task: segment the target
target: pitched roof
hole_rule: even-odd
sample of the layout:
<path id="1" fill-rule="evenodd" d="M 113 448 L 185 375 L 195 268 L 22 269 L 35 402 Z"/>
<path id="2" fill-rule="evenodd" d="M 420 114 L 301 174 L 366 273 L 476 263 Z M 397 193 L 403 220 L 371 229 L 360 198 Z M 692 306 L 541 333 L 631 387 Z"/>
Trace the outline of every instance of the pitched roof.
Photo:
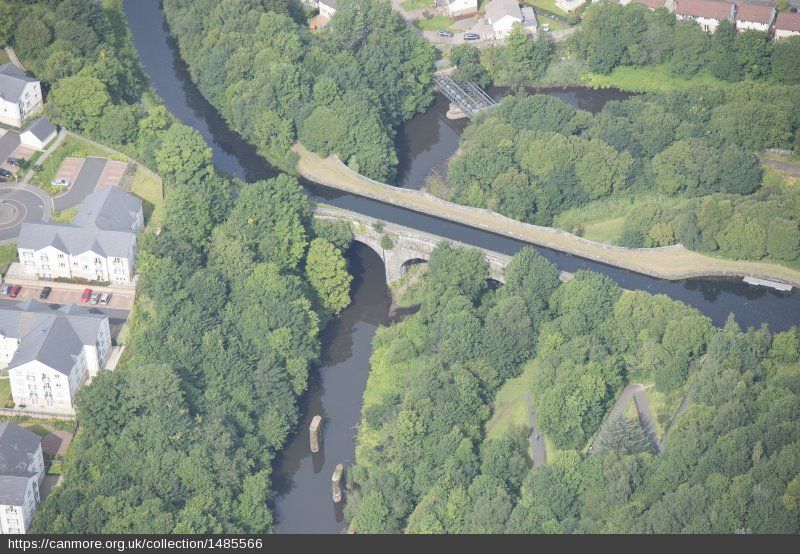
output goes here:
<path id="1" fill-rule="evenodd" d="M 0 95 L 4 100 L 16 103 L 19 101 L 22 92 L 27 84 L 31 82 L 37 82 L 37 79 L 30 77 L 22 70 L 9 62 L 0 66 Z"/>
<path id="2" fill-rule="evenodd" d="M 727 19 L 730 15 L 732 4 L 714 0 L 676 0 L 675 13 L 681 15 L 686 15 L 694 17 L 702 17 L 710 19 L 719 19 L 717 20 Z"/>
<path id="3" fill-rule="evenodd" d="M 746 4 L 736 4 L 736 19 L 740 21 L 746 21 L 758 23 L 769 24 L 772 20 L 775 11 L 773 7 L 769 6 L 750 4 Z"/>
<path id="4" fill-rule="evenodd" d="M 43 141 L 57 131 L 57 130 L 54 124 L 44 117 L 40 117 L 27 128 L 25 132 L 31 132 L 38 140 Z"/>
<path id="5" fill-rule="evenodd" d="M 0 422 L 0 475 L 28 477 L 34 474 L 28 469 L 41 443 L 40 437 L 32 432 L 14 423 Z"/>
<path id="6" fill-rule="evenodd" d="M 101 313 L 94 313 L 90 309 L 74 305 L 60 307 L 31 300 L 20 302 L 9 300 L 0 300 L 0 336 L 19 339 L 19 345 L 9 364 L 9 371 L 32 360 L 37 360 L 59 372 L 69 375 L 84 345 L 90 346 L 95 344 L 100 324 L 108 317 Z"/>
<path id="7" fill-rule="evenodd" d="M 800 31 L 800 13 L 779 12 L 774 25 L 776 29 L 792 31 Z"/>
<path id="8" fill-rule="evenodd" d="M 23 506 L 25 494 L 27 490 L 28 484 L 31 477 L 11 476 L 0 475 L 0 505 Z"/>
<path id="9" fill-rule="evenodd" d="M 48 246 L 52 246 L 71 255 L 78 255 L 90 251 L 106 257 L 127 257 L 135 240 L 134 222 L 142 206 L 142 200 L 116 187 L 108 187 L 87 195 L 71 223 L 37 222 L 22 222 L 18 239 L 18 247 L 37 250 Z"/>
<path id="10" fill-rule="evenodd" d="M 94 192 L 86 196 L 74 218 L 72 224 L 81 227 L 87 227 L 92 225 L 102 230 L 131 231 L 137 214 L 142 209 L 142 201 L 137 197 L 117 187 L 112 186 Z"/>
<path id="11" fill-rule="evenodd" d="M 328 6 L 334 9 L 335 10 L 337 6 L 337 0 L 318 0 L 320 4 L 323 4 Z"/>
<path id="12" fill-rule="evenodd" d="M 491 0 L 486 6 L 485 14 L 493 25 L 505 16 L 511 16 L 521 21 L 523 19 L 519 5 L 516 0 Z"/>

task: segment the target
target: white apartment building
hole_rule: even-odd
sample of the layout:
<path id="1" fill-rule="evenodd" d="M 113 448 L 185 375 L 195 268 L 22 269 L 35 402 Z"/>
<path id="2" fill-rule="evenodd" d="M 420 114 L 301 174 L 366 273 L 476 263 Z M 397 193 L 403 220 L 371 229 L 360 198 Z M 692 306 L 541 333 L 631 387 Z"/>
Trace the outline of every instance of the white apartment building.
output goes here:
<path id="1" fill-rule="evenodd" d="M 752 29 L 765 32 L 770 29 L 777 13 L 775 7 L 752 4 L 738 3 L 735 6 L 735 23 L 737 32 Z"/>
<path id="2" fill-rule="evenodd" d="M 21 302 L 9 300 L 0 300 L 0 364 L 7 364 L 12 396 L 16 408 L 62 415 L 74 415 L 74 398 L 79 388 L 91 377 L 97 375 L 106 360 L 111 348 L 111 336 L 108 316 L 88 308 L 75 305 L 56 306 L 31 300 Z"/>
<path id="3" fill-rule="evenodd" d="M 44 462 L 40 438 L 35 434 L 13 423 L 1 422 L 0 427 L 0 534 L 22 534 L 27 532 L 40 499 L 39 485 L 44 475 Z"/>
<path id="4" fill-rule="evenodd" d="M 137 233 L 143 226 L 142 200 L 116 187 L 109 187 L 92 193 L 86 197 L 71 224 L 23 222 L 18 241 L 18 251 L 20 264 L 24 273 L 48 280 L 59 278 L 78 278 L 93 281 L 116 283 L 127 283 L 131 281 L 135 272 Z"/>
<path id="5" fill-rule="evenodd" d="M 26 119 L 40 113 L 43 107 L 43 100 L 40 82 L 29 76 L 21 69 L 9 62 L 0 66 L 0 123 L 16 127 L 21 127 Z"/>
<path id="6" fill-rule="evenodd" d="M 778 40 L 782 38 L 786 38 L 800 35 L 800 13 L 790 13 L 782 12 L 777 14 L 774 25 L 774 39 Z"/>

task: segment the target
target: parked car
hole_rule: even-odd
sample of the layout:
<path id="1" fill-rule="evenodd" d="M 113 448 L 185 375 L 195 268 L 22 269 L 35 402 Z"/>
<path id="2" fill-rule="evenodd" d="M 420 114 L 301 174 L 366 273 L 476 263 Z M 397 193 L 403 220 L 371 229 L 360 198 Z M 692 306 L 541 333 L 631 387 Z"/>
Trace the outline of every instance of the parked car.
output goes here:
<path id="1" fill-rule="evenodd" d="M 98 304 L 100 296 L 100 293 L 93 293 L 90 298 L 89 303 L 93 305 L 94 305 Z"/>
<path id="2" fill-rule="evenodd" d="M 109 302 L 112 295 L 111 294 L 106 292 L 101 294 L 99 301 L 100 304 L 107 305 Z"/>
<path id="3" fill-rule="evenodd" d="M 543 23 L 541 26 L 543 31 L 547 31 L 546 32 L 550 31 L 550 25 L 547 23 Z"/>
<path id="4" fill-rule="evenodd" d="M 11 285 L 7 283 L 0 288 L 0 294 L 3 295 L 8 295 L 11 289 L 12 285 Z"/>
<path id="5" fill-rule="evenodd" d="M 8 294 L 10 296 L 9 297 L 13 298 L 17 297 L 21 289 L 21 285 L 12 285 L 12 286 Z"/>
<path id="6" fill-rule="evenodd" d="M 88 288 L 86 288 L 83 292 L 80 298 L 81 302 L 89 302 L 90 299 L 92 295 L 92 290 Z"/>
<path id="7" fill-rule="evenodd" d="M 21 166 L 24 160 L 20 158 L 10 157 L 6 160 L 10 165 Z"/>
<path id="8" fill-rule="evenodd" d="M 464 33 L 464 40 L 469 41 L 476 41 L 480 39 L 480 35 L 476 33 Z"/>
<path id="9" fill-rule="evenodd" d="M 58 187 L 68 187 L 71 185 L 71 181 L 67 179 L 58 179 L 51 181 L 51 186 Z"/>
<path id="10" fill-rule="evenodd" d="M 52 287 L 44 287 L 40 293 L 39 298 L 42 299 L 47 299 L 52 291 Z"/>
<path id="11" fill-rule="evenodd" d="M 0 168 L 0 176 L 7 177 L 11 176 L 12 174 L 10 171 L 4 168 Z"/>
<path id="12" fill-rule="evenodd" d="M 437 34 L 438 36 L 447 37 L 453 37 L 454 35 L 455 34 L 450 31 L 446 30 L 437 30 Z"/>

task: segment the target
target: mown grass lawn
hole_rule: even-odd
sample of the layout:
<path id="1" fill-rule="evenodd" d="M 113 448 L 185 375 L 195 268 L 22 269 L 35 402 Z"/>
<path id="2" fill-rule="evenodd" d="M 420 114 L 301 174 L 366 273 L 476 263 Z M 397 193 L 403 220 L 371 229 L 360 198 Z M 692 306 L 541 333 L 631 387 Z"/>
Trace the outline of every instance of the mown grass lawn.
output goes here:
<path id="1" fill-rule="evenodd" d="M 79 207 L 75 205 L 75 207 L 67 209 L 62 211 L 54 212 L 51 217 L 51 221 L 55 222 L 59 222 L 70 223 L 74 218 L 77 212 Z"/>
<path id="2" fill-rule="evenodd" d="M 583 237 L 587 239 L 602 243 L 615 243 L 621 232 L 625 223 L 625 217 L 619 217 L 601 221 L 588 225 L 584 229 Z"/>
<path id="3" fill-rule="evenodd" d="M 523 4 L 542 8 L 559 15 L 566 17 L 569 15 L 564 11 L 560 8 L 556 6 L 556 0 L 525 0 Z"/>
<path id="4" fill-rule="evenodd" d="M 550 28 L 548 32 L 564 30 L 571 26 L 556 20 L 537 13 L 537 20 L 539 24 L 539 28 L 541 29 L 543 24 L 548 24 Z"/>
<path id="5" fill-rule="evenodd" d="M 632 92 L 654 92 L 687 88 L 702 85 L 708 85 L 728 88 L 731 84 L 716 78 L 708 72 L 704 72 L 697 76 L 690 79 L 684 79 L 673 74 L 668 63 L 655 66 L 641 67 L 619 66 L 610 75 L 602 75 L 590 72 L 586 77 L 588 86 L 601 88 L 613 87 Z"/>
<path id="6" fill-rule="evenodd" d="M 17 244 L 10 244 L 0 245 L 0 272 L 4 273 L 8 270 L 8 266 L 13 262 L 17 260 Z"/>
<path id="7" fill-rule="evenodd" d="M 488 438 L 496 438 L 506 435 L 512 428 L 523 427 L 530 430 L 530 422 L 529 417 L 530 407 L 525 394 L 531 390 L 533 378 L 538 370 L 538 360 L 533 360 L 526 364 L 520 376 L 507 380 L 497 393 L 494 403 L 494 413 L 486 426 Z"/>
<path id="8" fill-rule="evenodd" d="M 160 228 L 164 222 L 164 200 L 162 179 L 156 177 L 142 167 L 137 167 L 132 186 L 132 192 L 137 196 L 142 199 L 144 203 L 143 207 L 145 222 L 148 227 L 155 228 Z"/>
<path id="9" fill-rule="evenodd" d="M 0 379 L 0 408 L 10 407 L 12 400 L 11 390 L 10 385 L 10 379 Z"/>
<path id="10" fill-rule="evenodd" d="M 401 6 L 405 11 L 410 11 L 427 8 L 433 8 L 435 3 L 433 0 L 408 0 L 401 2 Z"/>
<path id="11" fill-rule="evenodd" d="M 414 26 L 423 31 L 434 31 L 448 28 L 453 24 L 453 20 L 451 18 L 444 16 L 436 16 L 429 19 L 418 19 L 413 22 Z"/>

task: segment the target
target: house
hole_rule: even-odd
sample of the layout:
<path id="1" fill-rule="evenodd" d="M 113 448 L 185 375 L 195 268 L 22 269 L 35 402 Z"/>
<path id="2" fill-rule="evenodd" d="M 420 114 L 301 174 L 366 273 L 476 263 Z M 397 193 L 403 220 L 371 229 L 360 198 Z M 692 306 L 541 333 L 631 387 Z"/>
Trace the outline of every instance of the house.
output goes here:
<path id="1" fill-rule="evenodd" d="M 443 2 L 446 6 L 447 13 L 451 18 L 455 20 L 467 18 L 475 16 L 478 10 L 478 0 L 443 0 Z"/>
<path id="2" fill-rule="evenodd" d="M 510 33 L 514 24 L 523 22 L 523 16 L 519 5 L 516 0 L 491 0 L 486 6 L 485 14 L 486 22 L 491 26 L 496 38 L 504 38 Z"/>
<path id="3" fill-rule="evenodd" d="M 586 3 L 586 0 L 557 0 L 555 3 L 556 7 L 567 13 L 570 13 L 576 10 Z"/>
<path id="4" fill-rule="evenodd" d="M 42 150 L 57 136 L 57 129 L 54 124 L 44 117 L 40 117 L 29 126 L 25 131 L 20 134 L 20 140 L 22 145 L 38 150 Z"/>
<path id="5" fill-rule="evenodd" d="M 336 11 L 336 0 L 319 0 L 317 4 L 319 14 L 328 20 L 330 20 Z"/>
<path id="6" fill-rule="evenodd" d="M 538 33 L 538 19 L 535 12 L 531 6 L 525 6 L 521 8 L 523 20 L 523 28 L 527 33 L 535 35 Z"/>
<path id="7" fill-rule="evenodd" d="M 732 22 L 734 21 L 735 6 L 731 3 L 714 0 L 674 0 L 674 12 L 677 18 L 681 20 L 686 19 L 694 20 L 703 30 L 713 33 L 719 25 L 722 20 L 726 19 Z"/>
<path id="8" fill-rule="evenodd" d="M 735 6 L 735 19 L 736 31 L 742 31 L 752 29 L 765 32 L 769 30 L 775 18 L 777 12 L 774 7 L 761 5 L 737 3 Z"/>
<path id="9" fill-rule="evenodd" d="M 16 408 L 24 408 L 55 415 L 74 415 L 74 398 L 79 388 L 91 377 L 97 375 L 106 360 L 111 348 L 111 336 L 108 316 L 86 307 L 71 304 L 63 306 L 42 303 L 32 300 L 22 301 L 0 300 L 0 364 L 7 363 L 13 401 Z"/>
<path id="10" fill-rule="evenodd" d="M 792 36 L 800 35 L 800 13 L 792 13 L 782 12 L 777 14 L 774 24 L 774 39 L 776 40 Z"/>
<path id="11" fill-rule="evenodd" d="M 137 233 L 143 226 L 142 200 L 116 187 L 108 187 L 89 194 L 84 200 L 71 224 L 47 222 L 22 222 L 18 241 L 18 255 L 23 272 L 43 279 L 76 278 L 103 282 L 130 283 L 135 271 Z"/>
<path id="12" fill-rule="evenodd" d="M 42 111 L 43 101 L 40 82 L 29 76 L 21 69 L 9 62 L 0 66 L 0 123 L 16 127 L 21 127 L 26 119 L 38 114 Z"/>
<path id="13" fill-rule="evenodd" d="M 39 486 L 44 474 L 44 462 L 40 437 L 14 423 L 0 422 L 0 534 L 26 534 L 40 500 Z"/>

